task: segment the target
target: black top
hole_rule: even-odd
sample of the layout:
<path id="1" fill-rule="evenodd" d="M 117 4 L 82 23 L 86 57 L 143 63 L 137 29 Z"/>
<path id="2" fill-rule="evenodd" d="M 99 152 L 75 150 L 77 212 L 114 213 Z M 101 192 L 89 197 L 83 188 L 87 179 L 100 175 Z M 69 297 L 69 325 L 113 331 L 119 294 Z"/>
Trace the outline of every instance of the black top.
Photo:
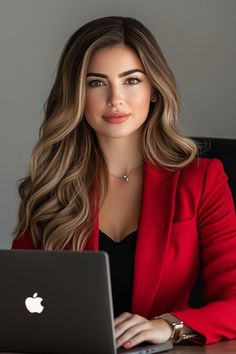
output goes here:
<path id="1" fill-rule="evenodd" d="M 119 242 L 115 242 L 108 236 L 103 232 L 99 229 L 99 250 L 107 252 L 109 256 L 111 278 L 112 292 L 114 313 L 114 317 L 116 317 L 123 312 L 131 312 L 132 304 L 132 294 L 133 280 L 134 262 L 135 250 L 137 234 L 137 231 L 132 232 Z"/>

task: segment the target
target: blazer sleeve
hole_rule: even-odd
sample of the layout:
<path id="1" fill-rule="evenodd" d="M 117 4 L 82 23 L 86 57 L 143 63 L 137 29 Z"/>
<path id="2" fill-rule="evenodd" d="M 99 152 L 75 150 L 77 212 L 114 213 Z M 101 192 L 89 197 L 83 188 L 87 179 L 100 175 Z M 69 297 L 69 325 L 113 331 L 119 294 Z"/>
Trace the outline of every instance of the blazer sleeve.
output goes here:
<path id="1" fill-rule="evenodd" d="M 11 249 L 35 249 L 35 248 L 32 241 L 31 235 L 29 231 L 27 231 L 21 235 L 13 240 L 12 244 Z"/>
<path id="2" fill-rule="evenodd" d="M 204 291 L 205 305 L 196 309 L 189 307 L 170 312 L 181 320 L 203 337 L 191 340 L 200 344 L 208 344 L 219 341 L 224 338 L 231 339 L 236 337 L 236 222 L 235 209 L 233 199 L 221 161 L 216 159 L 211 159 L 206 170 L 200 201 L 198 207 L 198 228 L 201 253 L 202 271 L 201 269 L 204 286 Z"/>

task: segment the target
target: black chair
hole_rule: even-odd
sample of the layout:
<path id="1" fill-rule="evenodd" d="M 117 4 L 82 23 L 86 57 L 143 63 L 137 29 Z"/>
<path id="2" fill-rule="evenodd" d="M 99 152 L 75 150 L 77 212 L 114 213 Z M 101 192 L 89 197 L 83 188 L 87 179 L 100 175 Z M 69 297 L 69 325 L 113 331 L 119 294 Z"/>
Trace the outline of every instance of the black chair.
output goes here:
<path id="1" fill-rule="evenodd" d="M 235 206 L 236 208 L 236 139 L 217 138 L 205 137 L 190 137 L 196 141 L 200 149 L 199 157 L 216 158 L 221 160 L 224 166 L 225 171 L 228 176 L 228 180 L 231 191 L 233 196 Z M 197 308 L 205 304 L 203 296 L 203 283 L 200 274 L 192 290 L 189 300 L 189 305 L 194 308 Z"/>
<path id="2" fill-rule="evenodd" d="M 229 178 L 229 185 L 233 196 L 235 207 L 236 205 L 236 139 L 217 138 L 201 137 L 192 137 L 193 140 L 195 140 L 200 148 L 200 157 L 216 158 L 220 159 L 223 163 L 225 171 Z"/>

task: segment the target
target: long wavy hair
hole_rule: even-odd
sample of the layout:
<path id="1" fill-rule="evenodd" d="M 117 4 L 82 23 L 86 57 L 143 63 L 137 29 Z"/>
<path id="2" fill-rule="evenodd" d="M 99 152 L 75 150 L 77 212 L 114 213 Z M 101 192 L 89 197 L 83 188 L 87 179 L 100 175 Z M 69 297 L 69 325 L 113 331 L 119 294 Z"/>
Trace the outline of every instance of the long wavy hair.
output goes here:
<path id="1" fill-rule="evenodd" d="M 156 103 L 151 103 L 147 118 L 143 126 L 140 147 L 144 160 L 163 168 L 176 170 L 188 165 L 195 157 L 197 153 L 197 146 L 192 140 L 183 136 L 179 127 L 179 112 L 180 100 L 174 77 L 154 37 L 144 25 L 132 17 L 109 16 L 93 20 L 79 28 L 70 38 L 66 44 L 59 61 L 55 80 L 47 100 L 44 105 L 45 116 L 39 132 L 39 139 L 33 150 L 28 176 L 20 180 L 19 193 L 21 199 L 17 224 L 13 235 L 18 238 L 26 231 L 30 232 L 35 247 L 47 250 L 60 250 L 69 246 L 74 250 L 83 250 L 92 231 L 92 226 L 98 209 L 107 192 L 108 180 L 108 173 L 106 161 L 97 141 L 95 133 L 84 117 L 84 111 L 86 92 L 86 75 L 89 62 L 94 53 L 101 48 L 122 44 L 132 48 L 138 55 L 158 97 Z"/>

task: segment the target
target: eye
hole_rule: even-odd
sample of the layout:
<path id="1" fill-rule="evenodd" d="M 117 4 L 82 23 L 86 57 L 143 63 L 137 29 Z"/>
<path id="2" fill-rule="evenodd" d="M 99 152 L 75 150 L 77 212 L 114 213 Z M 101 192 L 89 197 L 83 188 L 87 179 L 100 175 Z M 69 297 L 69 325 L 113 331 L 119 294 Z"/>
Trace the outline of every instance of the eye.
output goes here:
<path id="1" fill-rule="evenodd" d="M 126 80 L 127 81 L 132 85 L 135 85 L 141 82 L 143 80 L 141 80 L 137 77 L 131 77 Z"/>
<path id="2" fill-rule="evenodd" d="M 104 82 L 103 84 L 103 81 L 97 79 L 95 80 L 91 80 L 87 82 L 87 85 L 92 87 L 96 87 L 103 86 Z"/>

